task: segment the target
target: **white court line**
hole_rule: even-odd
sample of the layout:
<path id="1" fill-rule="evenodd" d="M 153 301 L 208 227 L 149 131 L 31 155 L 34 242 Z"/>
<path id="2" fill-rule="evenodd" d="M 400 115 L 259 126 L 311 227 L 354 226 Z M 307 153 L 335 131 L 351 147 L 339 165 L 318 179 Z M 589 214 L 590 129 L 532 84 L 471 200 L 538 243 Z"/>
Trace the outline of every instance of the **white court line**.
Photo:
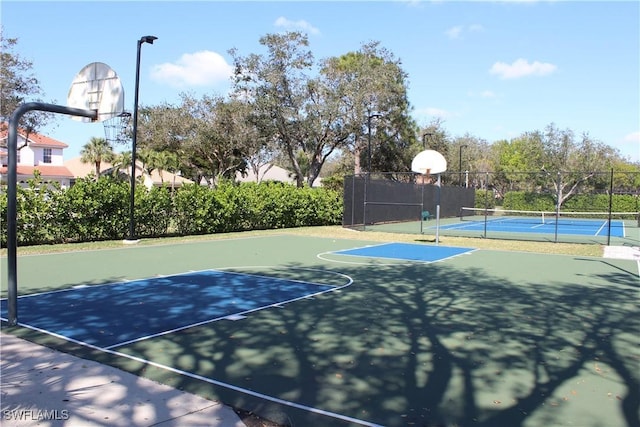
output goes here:
<path id="1" fill-rule="evenodd" d="M 213 318 L 157 333 L 144 336 L 103 347 L 108 350 L 130 344 L 162 336 L 176 332 L 226 319 L 230 316 L 244 316 L 251 313 L 271 308 L 282 308 L 282 305 L 305 299 L 326 293 L 337 291 L 352 284 L 353 280 L 350 276 L 337 272 L 324 270 L 305 268 L 297 268 L 295 269 L 305 270 L 327 272 L 341 276 L 347 280 L 346 284 L 338 286 L 327 285 L 318 283 L 300 281 L 278 278 L 279 277 L 239 273 L 231 271 L 225 271 L 225 273 L 265 278 L 320 286 L 332 286 L 331 288 L 288 300 L 282 301 L 259 307 L 239 312 Z M 269 266 L 254 266 L 250 267 L 229 267 L 218 269 L 204 270 L 207 271 L 221 271 L 227 269 L 258 268 L 274 268 Z"/>
<path id="2" fill-rule="evenodd" d="M 594 235 L 594 236 L 598 236 L 602 230 L 603 230 L 607 223 L 606 220 L 598 229 Z"/>
<path id="3" fill-rule="evenodd" d="M 305 268 L 293 268 L 299 270 L 317 271 L 337 275 L 346 279 L 346 283 L 339 286 L 289 279 L 279 278 L 274 276 L 240 273 L 226 270 L 230 269 L 269 268 L 275 268 L 272 266 L 240 266 L 238 267 L 227 267 L 216 269 L 201 270 L 134 280 L 127 280 L 118 282 L 99 284 L 78 288 L 69 288 L 58 290 L 37 293 L 20 296 L 19 299 L 30 297 L 84 289 L 96 287 L 119 285 L 128 284 L 132 282 L 142 282 L 162 278 L 184 276 L 190 275 L 195 273 L 210 272 L 222 272 L 228 274 L 244 275 L 263 278 L 320 286 L 332 286 L 331 288 L 303 296 L 235 313 L 227 314 L 226 315 L 186 325 L 169 330 L 121 342 L 104 347 L 107 350 L 118 347 L 153 338 L 218 321 L 227 319 L 230 316 L 239 316 L 275 307 L 282 308 L 282 305 L 305 299 L 329 292 L 335 292 L 353 283 L 353 278 L 345 274 L 329 270 Z M 3 298 L 0 300 L 5 300 L 8 298 Z M 7 320 L 1 317 L 0 319 Z"/>
<path id="4" fill-rule="evenodd" d="M 384 427 L 384 426 L 344 415 L 300 404 L 264 394 L 248 389 L 239 387 L 189 372 L 117 351 L 111 349 L 127 343 L 121 343 L 103 348 L 30 325 L 18 322 L 18 325 L 86 347 L 139 362 L 147 365 L 152 366 L 209 383 L 286 406 L 325 416 L 369 427 Z M 270 307 L 277 307 L 290 302 L 325 293 L 339 290 L 352 284 L 354 279 L 345 274 L 329 270 L 305 268 L 299 268 L 303 270 L 315 271 L 339 275 L 347 279 L 347 283 L 324 291 L 263 307 L 235 314 L 240 315 Z M 129 341 L 128 343 L 158 336 L 221 319 L 226 317 L 220 318 L 187 326 L 136 340 Z M 251 267 L 226 267 L 230 269 L 255 268 L 259 266 Z M 275 279 L 278 277 L 266 276 L 260 276 Z M 312 282 L 301 282 L 312 284 Z M 8 320 L 0 317 L 4 321 Z"/>
<path id="5" fill-rule="evenodd" d="M 309 412 L 368 427 L 385 427 L 381 425 L 321 409 L 300 404 L 257 392 L 253 390 L 235 386 L 227 383 L 175 368 L 135 356 L 82 342 L 26 324 L 18 322 L 18 325 L 30 329 L 46 334 L 80 345 L 96 350 L 113 355 L 126 358 L 146 365 L 162 369 L 211 384 L 259 398 L 275 403 Z"/>
<path id="6" fill-rule="evenodd" d="M 360 258 L 379 259 L 392 259 L 401 261 L 403 262 L 387 263 L 383 263 L 375 264 L 375 266 L 395 266 L 421 264 L 428 264 L 435 263 L 459 256 L 470 254 L 478 250 L 474 248 L 464 248 L 471 250 L 457 254 L 431 261 L 425 260 L 408 260 L 401 258 L 384 257 L 367 255 L 341 254 L 337 252 L 341 252 L 362 249 L 389 245 L 398 243 L 401 244 L 411 244 L 413 243 L 399 242 L 391 242 L 387 243 L 367 245 L 350 249 L 334 251 L 328 251 L 317 254 L 316 257 L 324 261 L 354 265 L 372 265 L 372 262 L 361 262 L 337 260 L 326 257 L 326 255 L 333 254 L 339 256 L 343 256 Z M 421 246 L 416 244 L 412 244 L 416 246 Z"/>

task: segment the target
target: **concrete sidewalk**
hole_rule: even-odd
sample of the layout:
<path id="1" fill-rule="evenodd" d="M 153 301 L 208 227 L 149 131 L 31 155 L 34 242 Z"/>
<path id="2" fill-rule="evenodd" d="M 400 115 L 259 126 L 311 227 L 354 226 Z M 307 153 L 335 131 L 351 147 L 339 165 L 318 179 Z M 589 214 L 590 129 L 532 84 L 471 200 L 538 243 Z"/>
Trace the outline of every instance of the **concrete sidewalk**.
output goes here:
<path id="1" fill-rule="evenodd" d="M 4 427 L 49 426 L 81 427 L 102 426 L 130 427 L 135 426 L 246 427 L 232 409 L 216 401 L 211 401 L 99 363 L 79 358 L 28 342 L 7 334 L 0 333 L 0 425 Z"/>

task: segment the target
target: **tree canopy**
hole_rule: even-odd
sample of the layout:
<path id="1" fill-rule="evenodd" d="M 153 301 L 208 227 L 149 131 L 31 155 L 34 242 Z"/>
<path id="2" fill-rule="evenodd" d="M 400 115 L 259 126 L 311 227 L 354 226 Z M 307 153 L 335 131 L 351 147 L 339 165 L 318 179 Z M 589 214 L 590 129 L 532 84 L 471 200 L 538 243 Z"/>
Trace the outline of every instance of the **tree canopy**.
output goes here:
<path id="1" fill-rule="evenodd" d="M 14 51 L 18 44 L 18 38 L 7 38 L 0 27 L 0 125 L 5 126 L 13 112 L 22 104 L 26 102 L 42 102 L 41 98 L 44 94 L 39 81 L 33 71 L 33 63 L 29 60 L 24 58 Z M 29 111 L 21 118 L 19 126 L 28 133 L 36 132 L 53 118 L 52 114 L 39 111 Z"/>

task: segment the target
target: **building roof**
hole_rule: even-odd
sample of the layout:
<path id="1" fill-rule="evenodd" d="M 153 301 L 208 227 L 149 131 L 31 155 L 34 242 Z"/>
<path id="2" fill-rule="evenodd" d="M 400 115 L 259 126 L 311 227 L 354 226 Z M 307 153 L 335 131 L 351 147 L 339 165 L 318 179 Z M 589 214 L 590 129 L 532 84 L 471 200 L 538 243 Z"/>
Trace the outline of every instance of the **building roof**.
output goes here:
<path id="1" fill-rule="evenodd" d="M 44 165 L 34 166 L 22 165 L 18 165 L 16 171 L 17 175 L 24 175 L 33 176 L 35 170 L 39 171 L 43 178 L 72 178 L 75 176 L 64 166 L 56 166 Z M 0 174 L 6 174 L 9 168 L 2 166 L 4 167 L 0 167 Z"/>
<path id="2" fill-rule="evenodd" d="M 68 145 L 62 142 L 46 136 L 39 134 L 35 132 L 31 132 L 28 136 L 28 141 L 31 146 L 36 146 L 50 148 L 68 148 Z M 6 140 L 8 137 L 8 129 L 2 129 L 0 132 L 0 140 Z M 26 139 L 27 132 L 23 129 L 18 129 L 18 133 L 21 137 Z"/>
<path id="3" fill-rule="evenodd" d="M 278 166 L 271 164 L 266 164 L 259 167 L 258 178 L 251 168 L 248 168 L 244 177 L 240 172 L 236 173 L 236 180 L 239 182 L 248 182 L 277 181 L 291 183 L 295 182 L 290 176 L 288 171 Z"/>
<path id="4" fill-rule="evenodd" d="M 66 167 L 70 170 L 73 176 L 77 178 L 81 178 L 86 177 L 92 173 L 95 173 L 95 165 L 92 163 L 83 163 L 80 157 L 75 157 L 64 162 Z M 146 176 L 148 174 L 144 174 L 146 179 L 150 178 L 154 185 L 162 185 L 163 182 L 169 184 L 182 185 L 194 182 L 179 175 L 178 175 L 165 171 L 162 172 L 162 178 L 157 170 L 153 170 L 150 177 Z M 100 172 L 101 174 L 113 168 L 111 163 L 102 161 L 100 165 Z M 136 164 L 136 176 L 142 176 L 143 174 L 141 162 L 137 161 Z M 129 170 L 123 170 L 123 173 L 129 173 Z"/>

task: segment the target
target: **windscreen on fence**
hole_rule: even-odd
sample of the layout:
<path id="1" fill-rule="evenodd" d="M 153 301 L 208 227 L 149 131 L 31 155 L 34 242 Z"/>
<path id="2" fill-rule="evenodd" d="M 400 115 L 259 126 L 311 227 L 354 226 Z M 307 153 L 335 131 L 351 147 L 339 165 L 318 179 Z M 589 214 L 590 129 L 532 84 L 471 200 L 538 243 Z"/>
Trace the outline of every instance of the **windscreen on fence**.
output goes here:
<path id="1" fill-rule="evenodd" d="M 421 232 L 421 228 L 435 218 L 438 205 L 441 218 L 458 218 L 461 207 L 475 203 L 475 190 L 458 186 L 437 185 L 437 176 L 427 176 L 411 173 L 402 173 L 386 174 L 379 173 L 370 175 L 365 174 L 345 177 L 344 186 L 344 200 L 343 227 L 359 227 L 365 229 L 369 226 L 377 225 L 395 229 L 399 232 Z"/>

